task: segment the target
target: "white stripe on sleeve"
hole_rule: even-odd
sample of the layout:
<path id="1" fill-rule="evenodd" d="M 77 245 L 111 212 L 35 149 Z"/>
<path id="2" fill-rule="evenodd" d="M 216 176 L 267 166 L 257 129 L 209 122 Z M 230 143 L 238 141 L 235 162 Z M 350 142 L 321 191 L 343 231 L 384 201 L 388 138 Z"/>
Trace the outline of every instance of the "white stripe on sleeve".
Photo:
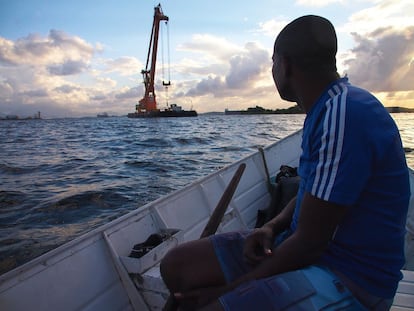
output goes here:
<path id="1" fill-rule="evenodd" d="M 321 139 L 321 146 L 319 150 L 319 158 L 316 170 L 315 179 L 312 188 L 312 194 L 324 200 L 329 200 L 335 180 L 341 155 L 343 143 L 345 120 L 346 103 L 347 89 L 345 85 L 341 83 L 340 87 L 336 85 L 330 90 L 328 92 L 331 98 L 325 103 L 327 109 L 323 123 L 323 133 Z"/>

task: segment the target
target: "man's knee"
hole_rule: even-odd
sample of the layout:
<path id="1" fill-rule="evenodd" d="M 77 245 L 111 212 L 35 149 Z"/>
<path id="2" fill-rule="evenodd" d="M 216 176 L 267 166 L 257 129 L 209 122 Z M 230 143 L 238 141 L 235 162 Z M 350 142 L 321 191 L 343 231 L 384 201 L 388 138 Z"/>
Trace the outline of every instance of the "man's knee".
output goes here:
<path id="1" fill-rule="evenodd" d="M 176 247 L 167 252 L 167 253 L 161 261 L 160 264 L 160 272 L 163 279 L 167 286 L 176 278 L 176 272 L 178 271 L 177 267 L 179 266 L 179 261 L 181 257 L 180 252 L 180 250 Z"/>

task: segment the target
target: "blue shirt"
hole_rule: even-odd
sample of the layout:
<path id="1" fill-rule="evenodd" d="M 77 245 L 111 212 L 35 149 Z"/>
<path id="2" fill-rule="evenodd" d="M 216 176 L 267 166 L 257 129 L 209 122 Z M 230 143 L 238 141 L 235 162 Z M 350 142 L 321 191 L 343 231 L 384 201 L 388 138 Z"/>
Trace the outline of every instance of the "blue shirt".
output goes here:
<path id="1" fill-rule="evenodd" d="M 370 293 L 379 297 L 393 298 L 402 275 L 400 271 L 404 263 L 404 245 L 405 223 L 410 194 L 408 170 L 397 126 L 383 105 L 372 95 L 366 91 L 351 85 L 346 78 L 341 78 L 331 84 L 307 114 L 304 124 L 301 159 L 298 172 L 301 178 L 296 207 L 291 226 L 292 232 L 296 229 L 303 193 L 308 192 L 319 199 L 347 206 L 348 210 L 345 217 L 338 227 L 330 244 L 321 258 L 320 263 L 340 271 Z"/>

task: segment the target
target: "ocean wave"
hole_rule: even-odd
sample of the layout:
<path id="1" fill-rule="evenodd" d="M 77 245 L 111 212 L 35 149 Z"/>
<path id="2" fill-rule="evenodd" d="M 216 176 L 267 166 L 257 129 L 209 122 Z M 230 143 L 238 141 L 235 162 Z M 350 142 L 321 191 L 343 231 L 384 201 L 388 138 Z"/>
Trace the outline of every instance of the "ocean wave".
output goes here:
<path id="1" fill-rule="evenodd" d="M 179 145 L 208 145 L 212 143 L 212 139 L 208 138 L 194 137 L 185 138 L 181 137 L 177 137 L 172 140 Z"/>
<path id="2" fill-rule="evenodd" d="M 112 213 L 121 206 L 125 208 L 127 205 L 132 206 L 133 202 L 128 198 L 115 191 L 107 190 L 99 191 L 88 191 L 79 193 L 61 198 L 57 196 L 44 201 L 30 209 L 30 213 L 28 213 L 19 218 L 17 222 L 20 225 L 29 224 L 33 227 L 47 227 L 51 225 L 74 223 L 78 223 L 82 219 L 84 221 L 88 219 L 98 219 L 103 215 L 107 216 L 105 212 L 107 209 Z"/>
<path id="3" fill-rule="evenodd" d="M 0 172 L 8 174 L 25 174 L 30 173 L 36 170 L 37 167 L 35 166 L 27 166 L 25 167 L 15 166 L 8 164 L 0 163 Z"/>

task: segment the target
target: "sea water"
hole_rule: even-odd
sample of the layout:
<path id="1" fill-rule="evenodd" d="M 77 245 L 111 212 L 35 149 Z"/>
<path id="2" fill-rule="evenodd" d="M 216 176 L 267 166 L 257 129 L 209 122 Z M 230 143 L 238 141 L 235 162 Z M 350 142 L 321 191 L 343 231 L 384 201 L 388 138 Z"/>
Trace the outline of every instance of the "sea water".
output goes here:
<path id="1" fill-rule="evenodd" d="M 254 152 L 258 149 L 279 140 L 301 128 L 306 115 L 201 115 L 194 118 L 133 119 L 122 117 L 34 120 L 9 120 L 0 122 L 0 274 L 99 226 L 215 171 L 222 167 Z M 392 114 L 399 127 L 410 167 L 414 167 L 414 114 Z"/>

